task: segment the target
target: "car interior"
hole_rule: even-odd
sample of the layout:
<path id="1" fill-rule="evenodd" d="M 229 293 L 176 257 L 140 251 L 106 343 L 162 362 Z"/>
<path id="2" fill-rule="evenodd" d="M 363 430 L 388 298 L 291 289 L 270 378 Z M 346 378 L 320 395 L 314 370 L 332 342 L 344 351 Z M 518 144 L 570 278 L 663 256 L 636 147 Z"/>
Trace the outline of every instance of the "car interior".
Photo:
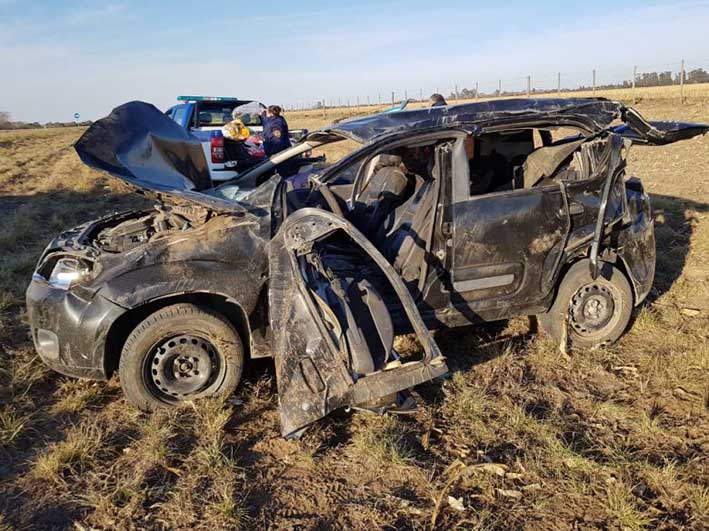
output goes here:
<path id="1" fill-rule="evenodd" d="M 504 191 L 523 189 L 554 184 L 562 180 L 574 180 L 579 179 L 578 162 L 573 155 L 586 138 L 578 134 L 554 140 L 551 129 L 524 129 L 488 133 L 477 137 L 470 136 L 465 140 L 470 179 L 470 196 L 475 196 Z"/>
<path id="2" fill-rule="evenodd" d="M 400 276 L 415 299 L 422 295 L 428 274 L 428 255 L 431 246 L 442 176 L 454 169 L 439 167 L 445 158 L 436 156 L 440 149 L 449 149 L 454 157 L 459 157 L 457 168 L 469 171 L 471 196 L 553 184 L 559 179 L 577 178 L 578 171 L 573 155 L 586 139 L 577 135 L 554 141 L 551 131 L 538 128 L 489 133 L 478 137 L 444 138 L 396 147 L 378 152 L 355 164 L 353 183 L 334 182 L 333 186 L 316 186 L 307 192 L 307 197 L 290 205 L 289 210 L 307 206 L 320 206 L 346 218 L 367 237 Z M 394 335 L 407 330 L 407 322 L 396 317 L 401 315 L 391 286 L 382 272 L 351 240 L 343 231 L 314 244 L 307 254 L 299 258 L 300 270 L 333 334 L 348 345 L 350 370 L 356 378 L 379 370 L 398 358 L 392 344 Z"/>

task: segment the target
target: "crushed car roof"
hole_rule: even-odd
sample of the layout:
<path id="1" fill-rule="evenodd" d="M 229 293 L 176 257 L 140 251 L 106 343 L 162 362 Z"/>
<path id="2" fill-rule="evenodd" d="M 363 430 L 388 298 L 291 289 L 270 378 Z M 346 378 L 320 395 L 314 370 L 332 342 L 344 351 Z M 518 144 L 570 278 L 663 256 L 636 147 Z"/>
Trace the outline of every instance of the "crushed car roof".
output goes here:
<path id="1" fill-rule="evenodd" d="M 319 131 L 339 134 L 362 143 L 367 143 L 383 135 L 432 127 L 452 126 L 460 124 L 483 122 L 511 117 L 548 115 L 552 114 L 583 118 L 584 123 L 594 130 L 606 129 L 614 120 L 621 118 L 625 108 L 623 104 L 603 98 L 583 98 L 561 99 L 557 98 L 537 99 L 529 99 L 516 99 L 496 100 L 474 103 L 408 110 L 397 112 L 384 113 L 343 121 L 324 128 Z"/>

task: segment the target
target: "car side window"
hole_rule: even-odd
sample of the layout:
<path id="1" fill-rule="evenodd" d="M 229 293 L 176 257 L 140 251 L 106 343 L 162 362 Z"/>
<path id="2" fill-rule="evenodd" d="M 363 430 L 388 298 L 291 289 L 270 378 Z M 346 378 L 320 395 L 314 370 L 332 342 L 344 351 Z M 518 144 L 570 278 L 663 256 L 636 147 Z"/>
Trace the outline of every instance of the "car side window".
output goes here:
<path id="1" fill-rule="evenodd" d="M 184 123 L 186 112 L 186 106 L 182 105 L 181 106 L 177 106 L 173 108 L 172 119 L 176 122 L 181 125 Z"/>
<path id="2" fill-rule="evenodd" d="M 586 138 L 577 136 L 555 138 L 549 129 L 524 129 L 491 132 L 476 136 L 469 136 L 465 142 L 466 153 L 469 169 L 469 197 L 473 197 L 493 193 L 545 186 L 558 183 L 559 178 L 572 180 L 577 172 L 574 154 Z"/>

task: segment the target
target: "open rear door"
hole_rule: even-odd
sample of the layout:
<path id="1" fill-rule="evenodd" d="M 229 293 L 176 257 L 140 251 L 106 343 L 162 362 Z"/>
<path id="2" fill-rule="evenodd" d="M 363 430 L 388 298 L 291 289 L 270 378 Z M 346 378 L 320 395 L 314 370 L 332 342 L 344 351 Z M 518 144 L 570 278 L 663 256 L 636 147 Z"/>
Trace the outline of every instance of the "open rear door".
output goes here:
<path id="1" fill-rule="evenodd" d="M 288 217 L 270 244 L 270 319 L 274 337 L 274 352 L 279 398 L 282 432 L 283 436 L 297 436 L 302 428 L 340 407 L 367 405 L 448 372 L 445 361 L 424 323 L 407 289 L 393 268 L 363 235 L 346 220 L 324 210 L 305 208 Z M 400 321 L 407 320 L 424 349 L 416 359 L 400 359 L 393 347 L 396 321 Z"/>
<path id="2" fill-rule="evenodd" d="M 647 121 L 634 109 L 626 107 L 622 117 L 624 124 L 614 127 L 612 131 L 639 144 L 660 145 L 668 144 L 709 132 L 709 124 L 690 123 L 673 121 Z"/>

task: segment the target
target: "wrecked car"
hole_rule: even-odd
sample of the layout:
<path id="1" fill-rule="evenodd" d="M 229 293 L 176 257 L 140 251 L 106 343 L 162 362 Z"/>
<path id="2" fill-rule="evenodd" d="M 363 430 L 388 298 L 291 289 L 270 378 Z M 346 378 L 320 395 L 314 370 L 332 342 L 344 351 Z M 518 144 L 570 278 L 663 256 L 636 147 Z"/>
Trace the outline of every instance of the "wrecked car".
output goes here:
<path id="1" fill-rule="evenodd" d="M 213 187 L 200 142 L 148 103 L 128 102 L 89 128 L 75 146 L 87 165 L 118 177 L 155 200 L 154 209 L 120 213 L 81 225 L 58 236 L 43 252 L 27 292 L 28 315 L 37 352 L 48 366 L 64 374 L 105 380 L 117 371 L 126 397 L 144 411 L 235 391 L 247 359 L 274 357 L 283 435 L 292 436 L 337 408 L 387 405 L 398 392 L 447 373 L 447 365 L 429 330 L 533 314 L 556 340 L 575 349 L 615 342 L 628 326 L 632 308 L 647 298 L 655 271 L 655 241 L 649 199 L 639 179 L 626 175 L 626 156 L 631 143 L 662 145 L 707 132 L 709 125 L 648 121 L 623 104 L 603 99 L 515 99 L 387 113 L 348 120 L 310 133 L 296 145 L 253 168 L 234 181 Z M 346 139 L 361 146 L 330 166 L 302 168 L 298 176 L 308 184 L 300 187 L 278 175 L 278 166 L 307 152 Z M 395 336 L 412 332 L 422 347 L 417 355 L 403 355 L 394 348 Z"/>

